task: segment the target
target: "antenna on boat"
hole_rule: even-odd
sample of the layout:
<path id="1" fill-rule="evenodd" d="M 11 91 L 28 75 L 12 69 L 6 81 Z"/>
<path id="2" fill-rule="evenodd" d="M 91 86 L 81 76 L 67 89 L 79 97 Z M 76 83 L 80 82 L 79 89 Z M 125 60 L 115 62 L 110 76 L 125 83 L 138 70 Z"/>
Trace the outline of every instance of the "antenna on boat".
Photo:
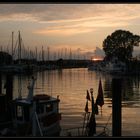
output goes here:
<path id="1" fill-rule="evenodd" d="M 27 87 L 29 92 L 28 93 L 27 100 L 31 101 L 33 98 L 33 91 L 35 83 L 36 77 L 35 79 L 32 75 L 32 81 L 33 82 L 29 83 L 28 87 Z"/>

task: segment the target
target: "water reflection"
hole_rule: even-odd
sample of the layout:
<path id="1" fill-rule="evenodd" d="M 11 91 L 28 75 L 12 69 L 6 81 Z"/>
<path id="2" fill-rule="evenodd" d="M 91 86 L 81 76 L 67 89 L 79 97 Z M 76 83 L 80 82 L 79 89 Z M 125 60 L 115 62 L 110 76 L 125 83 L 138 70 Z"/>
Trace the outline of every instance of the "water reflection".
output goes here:
<path id="1" fill-rule="evenodd" d="M 66 101 L 65 100 L 65 98 L 74 103 L 74 101 L 79 99 L 79 95 L 84 102 L 86 90 L 92 88 L 94 89 L 94 94 L 95 98 L 96 98 L 98 90 L 98 86 L 99 80 L 101 77 L 103 87 L 105 100 L 109 103 L 111 103 L 107 101 L 111 101 L 112 97 L 112 86 L 111 88 L 112 82 L 112 78 L 114 78 L 114 76 L 109 75 L 102 73 L 93 71 L 89 71 L 86 69 L 63 69 L 58 70 L 48 71 L 40 72 L 39 72 L 34 76 L 38 78 L 37 79 L 35 86 L 35 94 L 45 93 L 47 94 L 56 96 L 57 94 L 61 95 L 61 96 L 64 100 L 62 103 Z M 134 104 L 136 100 L 138 102 L 140 97 L 139 92 L 139 87 L 140 77 L 138 76 L 126 76 L 122 77 L 122 101 L 124 102 L 131 101 L 131 105 L 133 101 Z M 22 96 L 26 96 L 27 92 L 26 88 L 28 84 L 28 82 L 30 78 L 29 76 L 20 76 L 16 75 L 14 78 L 14 97 L 18 95 L 18 93 L 21 89 L 21 92 Z M 67 100 L 66 104 L 70 104 Z M 21 83 L 19 82 L 21 79 Z"/>
<path id="2" fill-rule="evenodd" d="M 135 101 L 139 100 L 139 81 L 140 81 L 139 77 L 135 76 L 136 77 L 132 76 L 127 77 L 129 76 L 125 77 L 120 78 L 122 79 L 122 101 L 133 101 L 131 100 Z M 114 77 L 109 76 L 105 78 L 104 85 L 104 93 L 106 98 L 112 98 L 112 80 Z"/>
<path id="3" fill-rule="evenodd" d="M 60 111 L 62 114 L 62 120 L 61 122 L 62 128 L 68 128 L 76 126 L 82 126 L 83 122 L 83 116 L 86 100 L 86 93 L 87 89 L 93 88 L 94 92 L 93 91 L 94 99 L 97 97 L 99 80 L 101 78 L 103 87 L 105 104 L 102 108 L 103 109 L 102 116 L 101 115 L 97 115 L 97 122 L 98 124 L 102 123 L 106 124 L 107 121 L 112 111 L 111 104 L 112 104 L 111 99 L 112 101 L 112 79 L 115 77 L 110 75 L 103 73 L 93 71 L 89 71 L 85 68 L 81 68 L 79 69 L 69 69 L 55 70 L 49 71 L 39 72 L 34 75 L 37 78 L 35 86 L 34 94 L 38 94 L 43 93 L 51 95 L 55 97 L 57 97 L 57 95 L 60 95 Z M 125 122 L 124 128 L 127 128 L 129 126 L 128 122 L 130 122 L 130 115 L 131 117 L 136 114 L 135 113 L 139 111 L 140 113 L 140 101 L 139 103 L 140 97 L 140 87 L 139 89 L 140 77 L 138 76 L 123 76 L 122 79 L 123 79 L 122 84 L 122 109 L 126 108 L 123 111 L 123 120 L 127 121 L 127 125 L 125 121 L 124 124 Z M 17 98 L 19 93 L 18 92 L 20 87 L 22 96 L 22 97 L 26 97 L 28 92 L 27 87 L 29 80 L 32 76 L 25 76 L 21 75 L 21 88 L 18 82 L 19 76 L 15 74 L 13 82 L 14 93 L 13 98 Z M 137 118 L 137 122 L 140 122 L 140 118 Z M 4 81 L 4 77 L 3 75 L 3 79 Z M 132 108 L 134 109 L 132 112 Z"/>

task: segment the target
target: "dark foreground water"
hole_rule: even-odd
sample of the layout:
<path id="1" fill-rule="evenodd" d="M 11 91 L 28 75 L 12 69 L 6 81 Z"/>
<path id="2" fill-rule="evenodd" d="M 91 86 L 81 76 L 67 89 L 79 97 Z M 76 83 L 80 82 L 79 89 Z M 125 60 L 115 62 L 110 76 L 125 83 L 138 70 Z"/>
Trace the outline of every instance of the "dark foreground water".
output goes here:
<path id="1" fill-rule="evenodd" d="M 106 124 L 109 131 L 111 135 L 112 131 L 112 119 L 111 115 L 112 111 L 112 98 L 111 85 L 113 76 L 103 73 L 93 71 L 89 71 L 85 68 L 80 68 L 78 69 L 68 69 L 58 70 L 39 72 L 35 75 L 37 79 L 35 86 L 34 94 L 42 94 L 42 93 L 54 96 L 55 97 L 59 94 L 60 102 L 60 111 L 62 114 L 61 127 L 63 129 L 82 126 L 83 125 L 84 111 L 85 106 L 86 102 L 86 90 L 92 88 L 93 88 L 94 92 L 94 99 L 96 99 L 98 88 L 99 80 L 101 77 L 104 94 L 105 103 L 102 108 L 102 116 L 101 111 L 99 106 L 99 115 L 96 115 L 96 120 L 97 125 L 101 125 L 105 126 Z M 124 76 L 121 77 L 123 82 L 122 95 L 122 136 L 140 136 L 140 92 L 139 83 L 140 81 L 138 76 Z M 26 97 L 28 92 L 27 90 L 27 86 L 31 76 L 22 76 L 14 75 L 14 93 L 13 98 L 18 97 L 18 94 L 21 93 L 22 97 Z M 3 88 L 3 92 L 5 92 L 4 90 Z M 89 106 L 90 109 L 90 103 Z"/>

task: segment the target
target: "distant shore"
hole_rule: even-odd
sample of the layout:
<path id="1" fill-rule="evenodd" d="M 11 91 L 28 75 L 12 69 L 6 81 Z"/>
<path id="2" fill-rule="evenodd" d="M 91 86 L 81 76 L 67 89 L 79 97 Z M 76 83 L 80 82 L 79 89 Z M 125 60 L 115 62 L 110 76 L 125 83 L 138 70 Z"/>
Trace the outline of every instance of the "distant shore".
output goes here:
<path id="1" fill-rule="evenodd" d="M 90 60 L 68 60 L 58 59 L 60 60 L 52 61 L 54 60 L 50 61 L 41 61 L 21 60 L 20 64 L 18 64 L 18 61 L 16 61 L 12 64 L 4 64 L 0 65 L 0 72 L 3 73 L 11 73 L 16 74 L 21 73 L 26 74 L 30 74 L 34 72 L 46 70 L 52 70 L 68 68 L 87 68 L 90 62 Z"/>

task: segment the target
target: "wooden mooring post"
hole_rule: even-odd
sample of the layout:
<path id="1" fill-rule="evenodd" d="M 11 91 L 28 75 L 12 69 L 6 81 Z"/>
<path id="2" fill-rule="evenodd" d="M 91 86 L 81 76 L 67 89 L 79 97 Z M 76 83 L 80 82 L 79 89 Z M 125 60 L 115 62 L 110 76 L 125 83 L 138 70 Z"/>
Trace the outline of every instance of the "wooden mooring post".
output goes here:
<path id="1" fill-rule="evenodd" d="M 7 115 L 7 119 L 10 120 L 12 119 L 12 112 L 11 103 L 13 102 L 11 102 L 13 98 L 13 75 L 11 74 L 7 74 L 6 77 L 6 105 Z"/>
<path id="2" fill-rule="evenodd" d="M 0 72 L 0 94 L 2 94 L 2 77 Z"/>
<path id="3" fill-rule="evenodd" d="M 0 72 L 0 115 L 1 113 L 0 117 L 0 121 L 4 122 L 3 121 L 11 120 L 11 114 L 12 116 L 11 111 L 11 103 L 13 96 L 13 75 L 9 74 L 6 75 L 6 83 L 4 83 L 4 87 L 2 86 L 3 84 L 2 78 L 2 74 Z M 3 92 L 3 88 L 5 88 L 6 90 L 6 94 L 2 93 Z"/>
<path id="4" fill-rule="evenodd" d="M 5 113 L 6 103 L 6 98 L 5 94 L 1 93 L 3 92 L 2 87 L 2 75 L 0 72 L 0 123 L 2 119 L 3 121 L 4 116 L 3 118 L 3 114 Z"/>
<path id="5" fill-rule="evenodd" d="M 13 96 L 13 75 L 11 74 L 7 74 L 6 77 L 6 92 L 7 100 L 8 102 L 12 100 Z"/>
<path id="6" fill-rule="evenodd" d="M 121 128 L 122 124 L 121 119 L 122 121 L 121 110 L 121 100 L 122 84 L 122 79 L 112 79 L 112 136 L 117 137 L 121 136 Z"/>

